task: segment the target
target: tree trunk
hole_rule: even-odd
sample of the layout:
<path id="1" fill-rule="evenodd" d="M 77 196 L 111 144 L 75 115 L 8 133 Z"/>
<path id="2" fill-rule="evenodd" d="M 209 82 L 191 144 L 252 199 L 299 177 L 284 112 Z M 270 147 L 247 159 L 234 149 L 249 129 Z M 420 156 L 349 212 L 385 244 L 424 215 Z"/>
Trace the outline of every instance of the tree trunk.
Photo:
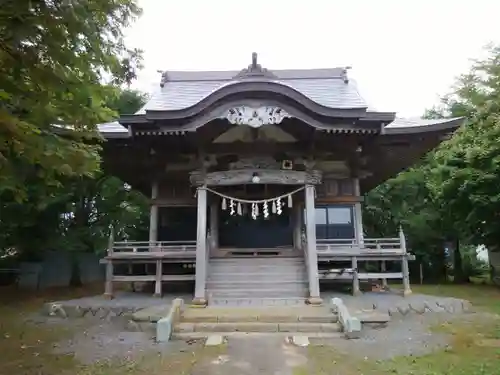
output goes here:
<path id="1" fill-rule="evenodd" d="M 468 276 L 464 274 L 462 259 L 462 257 L 460 251 L 460 240 L 457 238 L 455 241 L 453 263 L 453 272 L 454 278 L 453 280 L 455 284 L 460 284 L 468 282 Z"/>

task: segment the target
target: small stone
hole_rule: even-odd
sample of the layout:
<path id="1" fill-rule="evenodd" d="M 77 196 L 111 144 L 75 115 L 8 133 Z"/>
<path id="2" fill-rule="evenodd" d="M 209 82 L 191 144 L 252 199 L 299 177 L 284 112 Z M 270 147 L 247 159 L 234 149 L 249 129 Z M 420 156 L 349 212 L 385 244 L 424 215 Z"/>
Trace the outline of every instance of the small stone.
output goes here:
<path id="1" fill-rule="evenodd" d="M 292 339 L 292 343 L 297 346 L 302 347 L 307 347 L 309 344 L 309 340 L 307 336 L 293 336 Z"/>
<path id="2" fill-rule="evenodd" d="M 209 335 L 205 343 L 205 346 L 217 346 L 222 345 L 224 340 L 223 337 L 224 336 L 216 335 Z"/>

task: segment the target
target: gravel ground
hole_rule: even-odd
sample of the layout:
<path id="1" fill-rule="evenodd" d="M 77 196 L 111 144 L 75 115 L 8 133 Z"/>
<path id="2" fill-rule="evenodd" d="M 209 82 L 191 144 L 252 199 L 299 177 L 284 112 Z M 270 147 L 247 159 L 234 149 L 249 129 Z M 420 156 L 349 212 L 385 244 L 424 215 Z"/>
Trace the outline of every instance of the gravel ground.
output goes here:
<path id="1" fill-rule="evenodd" d="M 346 340 L 310 339 L 312 345 L 330 345 L 334 348 L 347 354 L 358 356 L 362 358 L 379 360 L 388 359 L 398 356 L 421 356 L 446 347 L 450 341 L 450 337 L 446 334 L 429 331 L 432 325 L 458 318 L 457 316 L 447 313 L 430 313 L 423 315 L 412 315 L 397 319 L 392 319 L 387 326 L 367 325 L 363 327 L 362 337 L 358 339 Z"/>
<path id="2" fill-rule="evenodd" d="M 339 297 L 343 299 L 351 312 L 362 309 L 373 309 L 374 305 L 376 311 L 385 312 L 393 310 L 397 307 L 406 307 L 407 313 L 392 314 L 391 321 L 385 326 L 365 325 L 360 339 L 351 340 L 343 339 L 310 339 L 312 345 L 330 345 L 342 352 L 359 355 L 371 359 L 387 359 L 395 356 L 408 355 L 422 355 L 447 346 L 449 339 L 447 335 L 430 331 L 431 325 L 457 318 L 464 314 L 462 301 L 457 299 L 423 295 L 414 295 L 405 298 L 389 293 L 366 293 L 359 297 L 354 297 L 343 294 L 331 293 L 322 293 L 325 303 L 332 297 Z M 182 341 L 165 344 L 155 344 L 153 332 L 130 332 L 127 326 L 128 318 L 117 316 L 100 319 L 96 316 L 88 316 L 78 319 L 67 319 L 40 317 L 35 318 L 37 323 L 71 325 L 76 333 L 71 339 L 58 343 L 53 349 L 58 353 L 73 353 L 79 361 L 86 363 L 115 358 L 129 358 L 157 352 L 175 352 L 189 345 Z M 286 351 L 290 346 L 283 346 L 283 339 L 267 337 L 259 340 L 251 339 L 244 340 L 233 338 L 228 341 L 228 358 L 221 360 L 229 370 L 237 370 L 244 375 L 249 363 L 260 363 L 255 357 L 269 358 L 267 367 L 272 367 L 286 357 Z M 148 296 L 127 294 L 109 302 L 99 296 L 63 302 L 66 304 L 75 304 L 81 306 L 92 306 L 99 305 L 108 307 L 130 305 L 137 307 L 148 306 L 159 303 L 165 303 L 178 296 L 174 295 L 159 299 L 155 299 Z M 407 306 L 424 306 L 425 303 L 437 307 L 436 312 L 423 309 L 411 309 Z M 274 358 L 281 358 L 277 363 Z M 220 363 L 213 368 L 220 368 Z M 254 370 L 250 366 L 248 371 Z"/>

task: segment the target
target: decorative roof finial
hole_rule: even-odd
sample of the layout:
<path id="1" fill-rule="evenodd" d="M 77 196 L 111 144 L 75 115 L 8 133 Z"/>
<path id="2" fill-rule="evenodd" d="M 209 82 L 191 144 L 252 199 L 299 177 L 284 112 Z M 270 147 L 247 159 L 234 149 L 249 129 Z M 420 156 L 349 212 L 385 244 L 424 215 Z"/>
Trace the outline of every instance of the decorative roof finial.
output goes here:
<path id="1" fill-rule="evenodd" d="M 258 62 L 258 55 L 255 51 L 252 54 L 252 63 L 246 68 L 242 70 L 235 76 L 232 78 L 235 79 L 256 78 L 277 79 L 277 77 L 271 72 L 261 66 Z"/>
<path id="2" fill-rule="evenodd" d="M 252 55 L 252 68 L 257 68 L 257 58 L 258 56 L 256 52 L 253 52 Z"/>

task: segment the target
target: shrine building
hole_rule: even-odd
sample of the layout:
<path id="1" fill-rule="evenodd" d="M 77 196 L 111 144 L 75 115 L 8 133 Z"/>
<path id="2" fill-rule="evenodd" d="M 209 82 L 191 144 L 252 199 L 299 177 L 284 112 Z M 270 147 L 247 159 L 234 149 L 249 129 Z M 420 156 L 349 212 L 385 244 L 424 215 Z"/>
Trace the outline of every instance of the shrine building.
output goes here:
<path id="1" fill-rule="evenodd" d="M 122 242 L 111 240 L 106 258 L 106 296 L 113 296 L 113 282 L 147 282 L 153 284 L 156 295 L 161 295 L 166 283 L 193 283 L 193 303 L 204 305 L 225 301 L 259 300 L 263 302 L 285 299 L 299 303 L 321 304 L 320 284 L 324 279 L 352 282 L 353 293 L 358 294 L 360 282 L 374 280 L 401 279 L 405 294 L 410 293 L 408 262 L 411 258 L 402 229 L 391 238 L 367 238 L 363 232 L 362 203 L 364 194 L 412 165 L 446 138 L 461 125 L 463 119 L 425 120 L 408 120 L 397 118 L 395 113 L 374 111 L 361 97 L 356 84 L 348 75 L 348 68 L 275 70 L 266 69 L 259 64 L 255 52 L 250 65 L 242 70 L 228 71 L 164 71 L 158 89 L 138 113 L 122 115 L 117 122 L 99 125 L 99 130 L 105 139 L 103 155 L 105 170 L 151 197 L 149 237 Z M 363 265 L 367 261 L 380 265 L 377 272 L 368 272 Z M 135 264 L 132 272 L 121 272 L 120 263 Z M 386 269 L 386 262 L 400 267 L 396 272 Z M 142 271 L 136 271 L 139 264 L 144 266 Z"/>

